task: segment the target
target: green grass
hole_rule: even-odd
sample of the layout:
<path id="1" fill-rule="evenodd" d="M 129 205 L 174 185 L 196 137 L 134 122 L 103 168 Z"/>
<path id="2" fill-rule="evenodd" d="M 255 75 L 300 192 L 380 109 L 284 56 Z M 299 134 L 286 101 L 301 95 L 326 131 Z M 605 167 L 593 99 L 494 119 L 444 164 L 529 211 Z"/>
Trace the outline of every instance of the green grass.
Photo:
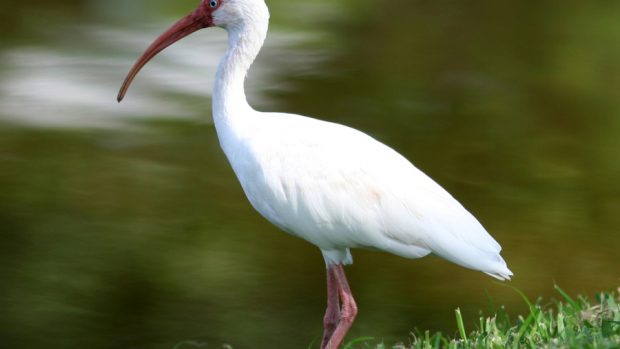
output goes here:
<path id="1" fill-rule="evenodd" d="M 600 293 L 593 300 L 586 297 L 572 298 L 559 287 L 554 286 L 562 299 L 543 304 L 541 299 L 533 303 L 520 291 L 515 289 L 529 307 L 529 312 L 512 320 L 503 308 L 497 310 L 493 316 L 481 316 L 476 324 L 465 325 L 459 309 L 455 310 L 456 326 L 458 337 L 454 338 L 438 333 L 432 334 L 428 331 L 422 332 L 416 330 L 408 344 L 398 344 L 391 346 L 382 343 L 378 344 L 367 339 L 350 341 L 345 345 L 344 349 L 421 349 L 518 348 L 590 348 L 595 349 L 620 348 L 620 298 L 618 293 Z"/>

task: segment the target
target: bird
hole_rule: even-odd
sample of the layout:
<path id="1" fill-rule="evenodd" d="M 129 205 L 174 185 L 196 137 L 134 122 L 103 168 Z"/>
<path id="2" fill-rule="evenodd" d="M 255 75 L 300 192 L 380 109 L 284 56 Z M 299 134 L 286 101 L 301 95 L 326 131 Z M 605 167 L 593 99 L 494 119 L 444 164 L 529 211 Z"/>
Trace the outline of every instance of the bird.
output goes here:
<path id="1" fill-rule="evenodd" d="M 509 280 L 513 274 L 500 254 L 501 247 L 472 214 L 467 211 L 456 199 L 399 153 L 361 131 L 339 124 L 294 114 L 255 111 L 247 102 L 244 87 L 247 72 L 259 53 L 267 35 L 270 15 L 265 0 L 202 0 L 197 8 L 181 19 L 153 41 L 131 68 L 119 91 L 117 101 L 121 102 L 137 74 L 152 58 L 172 44 L 201 29 L 219 26 L 228 32 L 228 47 L 217 68 L 212 97 L 213 121 L 220 144 L 248 200 L 255 210 L 275 226 L 318 247 L 326 265 L 327 306 L 323 320 L 323 334 L 320 349 L 338 349 L 359 312 L 345 273 L 344 266 L 353 263 L 351 248 L 365 248 L 379 250 L 412 259 L 434 254 L 464 267 L 483 272 L 500 280 Z"/>

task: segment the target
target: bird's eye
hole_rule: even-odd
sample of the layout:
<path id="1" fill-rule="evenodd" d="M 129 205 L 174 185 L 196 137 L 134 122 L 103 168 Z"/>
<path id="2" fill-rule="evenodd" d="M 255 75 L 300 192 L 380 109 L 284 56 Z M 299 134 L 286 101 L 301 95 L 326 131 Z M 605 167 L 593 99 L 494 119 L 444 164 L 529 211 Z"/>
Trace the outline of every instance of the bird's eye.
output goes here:
<path id="1" fill-rule="evenodd" d="M 212 8 L 214 8 L 218 6 L 218 1 L 216 0 L 210 0 L 209 5 Z"/>

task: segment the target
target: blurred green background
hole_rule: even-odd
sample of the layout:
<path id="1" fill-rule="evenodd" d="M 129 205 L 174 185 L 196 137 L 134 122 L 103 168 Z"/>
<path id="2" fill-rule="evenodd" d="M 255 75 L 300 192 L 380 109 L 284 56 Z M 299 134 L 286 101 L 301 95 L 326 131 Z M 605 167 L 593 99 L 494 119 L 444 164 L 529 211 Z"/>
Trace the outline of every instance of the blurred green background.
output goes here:
<path id="1" fill-rule="evenodd" d="M 116 92 L 133 61 L 163 29 L 196 6 L 197 0 L 29 0 L 0 2 L 0 340 L 5 348 L 174 348 L 206 344 L 206 348 L 274 348 L 305 348 L 321 336 L 325 296 L 324 265 L 318 249 L 271 226 L 250 208 L 219 147 L 211 121 L 210 95 L 214 69 L 226 46 L 224 30 L 202 31 L 167 50 L 140 74 L 122 105 L 115 102 Z M 572 295 L 614 289 L 620 285 L 620 1 L 508 1 L 401 0 L 381 1 L 358 0 L 306 1 L 270 0 L 272 21 L 269 39 L 246 84 L 250 101 L 259 110 L 295 112 L 356 127 L 392 146 L 447 189 L 473 212 L 504 248 L 503 255 L 516 275 L 511 283 L 533 298 L 554 296 L 554 281 Z M 481 273 L 467 270 L 434 257 L 413 261 L 382 253 L 356 250 L 349 277 L 361 311 L 350 337 L 371 336 L 392 343 L 405 340 L 414 328 L 455 332 L 453 309 L 459 306 L 469 320 L 493 306 L 506 305 L 512 315 L 527 309 L 517 293 Z"/>

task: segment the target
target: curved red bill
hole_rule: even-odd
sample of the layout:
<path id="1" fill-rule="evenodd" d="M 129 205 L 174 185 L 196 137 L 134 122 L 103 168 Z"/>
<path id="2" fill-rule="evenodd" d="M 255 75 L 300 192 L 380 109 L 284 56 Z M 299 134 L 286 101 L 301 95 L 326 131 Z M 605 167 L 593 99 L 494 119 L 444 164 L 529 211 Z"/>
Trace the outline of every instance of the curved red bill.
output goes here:
<path id="1" fill-rule="evenodd" d="M 212 25 L 211 21 L 207 14 L 199 10 L 193 12 L 176 23 L 153 42 L 136 62 L 127 75 L 123 84 L 121 87 L 117 97 L 118 102 L 122 101 L 131 83 L 140 70 L 154 57 L 160 52 L 169 46 L 194 32 Z"/>

